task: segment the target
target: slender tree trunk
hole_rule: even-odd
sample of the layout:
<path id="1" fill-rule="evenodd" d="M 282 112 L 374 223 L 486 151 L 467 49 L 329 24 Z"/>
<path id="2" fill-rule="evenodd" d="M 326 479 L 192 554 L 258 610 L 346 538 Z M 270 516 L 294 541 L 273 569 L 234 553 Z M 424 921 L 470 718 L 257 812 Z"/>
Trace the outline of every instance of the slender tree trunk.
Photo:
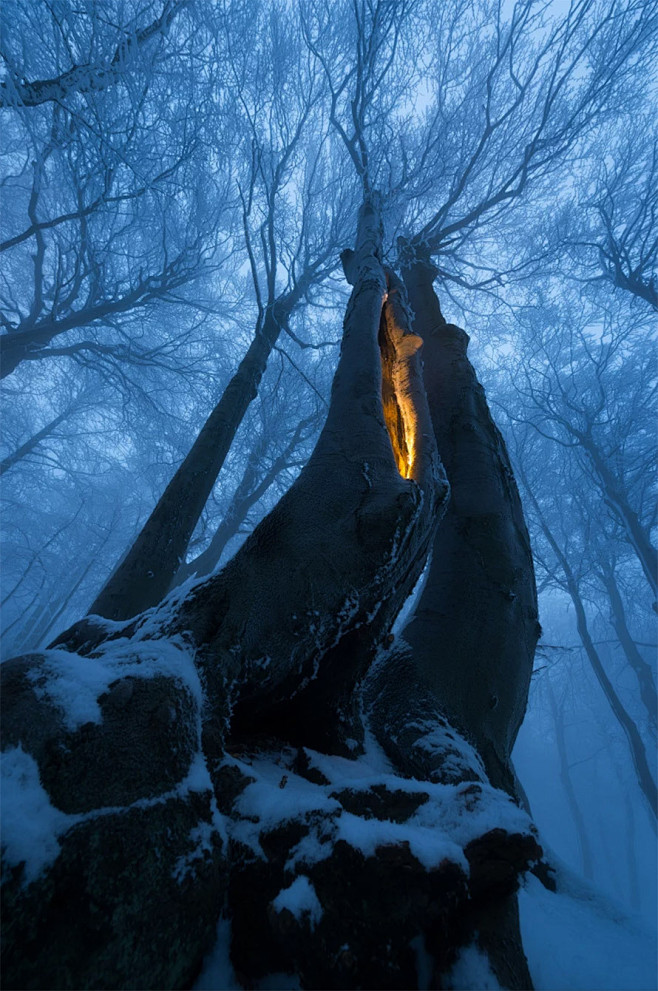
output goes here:
<path id="1" fill-rule="evenodd" d="M 302 432 L 314 417 L 301 421 L 290 442 L 272 464 L 269 470 L 259 479 L 258 467 L 263 451 L 263 445 L 257 444 L 251 452 L 243 475 L 226 512 L 206 549 L 190 562 L 181 565 L 172 584 L 173 588 L 193 575 L 202 577 L 213 572 L 218 565 L 227 543 L 236 535 L 250 510 L 264 495 L 289 463 L 290 456 L 299 442 Z"/>
<path id="2" fill-rule="evenodd" d="M 628 627 L 623 603 L 615 577 L 613 568 L 606 563 L 602 569 L 602 578 L 609 597 L 613 626 L 628 662 L 637 678 L 641 699 L 647 712 L 650 727 L 655 736 L 657 727 L 658 701 L 652 669 L 641 655 Z"/>
<path id="3" fill-rule="evenodd" d="M 0 476 L 6 472 L 37 447 L 39 443 L 47 437 L 51 435 L 56 428 L 69 417 L 71 411 L 67 410 L 54 418 L 48 423 L 33 435 L 13 452 L 0 461 Z"/>
<path id="4" fill-rule="evenodd" d="M 546 680 L 548 698 L 555 728 L 561 780 L 576 830 L 581 857 L 582 870 L 584 877 L 591 880 L 593 876 L 593 865 L 591 848 L 587 831 L 580 806 L 575 792 L 567 753 L 563 712 L 559 710 L 549 676 Z"/>
<path id="5" fill-rule="evenodd" d="M 176 472 L 132 546 L 91 606 L 91 612 L 112 620 L 125 620 L 158 603 L 167 592 L 184 558 L 189 541 L 227 455 L 236 433 L 250 404 L 255 397 L 270 354 L 277 340 L 288 313 L 270 309 L 242 361 L 200 432 L 189 453 Z"/>
<path id="6" fill-rule="evenodd" d="M 626 533 L 627 541 L 634 550 L 653 595 L 655 610 L 658 593 L 658 555 L 650 540 L 648 529 L 642 525 L 638 515 L 632 508 L 618 481 L 590 437 L 582 436 L 581 441 L 590 458 L 601 483 L 603 498 L 618 520 Z"/>

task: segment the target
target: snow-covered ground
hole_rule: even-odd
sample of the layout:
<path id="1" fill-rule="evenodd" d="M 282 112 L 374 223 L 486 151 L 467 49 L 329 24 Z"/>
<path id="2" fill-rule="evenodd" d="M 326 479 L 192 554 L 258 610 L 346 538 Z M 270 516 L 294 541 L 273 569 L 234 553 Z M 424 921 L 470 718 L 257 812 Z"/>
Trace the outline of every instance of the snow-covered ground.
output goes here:
<path id="1" fill-rule="evenodd" d="M 529 875 L 519 895 L 522 937 L 536 991 L 655 991 L 658 983 L 656 934 L 640 919 L 629 915 L 603 896 L 587 895 L 584 885 L 580 892 L 555 894 L 547 891 L 536 878 Z"/>

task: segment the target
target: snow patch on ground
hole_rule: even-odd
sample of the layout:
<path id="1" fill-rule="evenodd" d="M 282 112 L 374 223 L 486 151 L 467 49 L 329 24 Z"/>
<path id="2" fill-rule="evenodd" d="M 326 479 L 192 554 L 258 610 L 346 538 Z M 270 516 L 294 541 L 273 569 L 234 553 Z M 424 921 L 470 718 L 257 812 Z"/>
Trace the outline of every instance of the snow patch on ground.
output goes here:
<path id="1" fill-rule="evenodd" d="M 475 943 L 461 950 L 456 962 L 446 978 L 446 986 L 461 991 L 501 991 L 501 987 L 491 968 L 489 959 Z"/>
<path id="2" fill-rule="evenodd" d="M 0 810 L 3 857 L 6 863 L 12 866 L 25 863 L 24 881 L 28 884 L 38 877 L 42 870 L 55 861 L 60 851 L 58 839 L 78 818 L 69 816 L 54 807 L 41 783 L 36 761 L 19 746 L 4 752 L 2 763 L 2 802 Z"/>
<path id="3" fill-rule="evenodd" d="M 312 884 L 308 877 L 304 875 L 298 875 L 289 887 L 281 890 L 272 903 L 275 910 L 278 914 L 286 908 L 297 920 L 301 920 L 304 915 L 308 917 L 312 929 L 322 917 L 323 910 Z"/>
<path id="4" fill-rule="evenodd" d="M 519 902 L 522 939 L 536 991 L 655 991 L 657 984 L 656 953 L 656 934 L 603 896 L 597 898 L 592 891 L 584 899 L 580 891 L 549 892 L 534 876 L 528 876 L 519 894 Z"/>

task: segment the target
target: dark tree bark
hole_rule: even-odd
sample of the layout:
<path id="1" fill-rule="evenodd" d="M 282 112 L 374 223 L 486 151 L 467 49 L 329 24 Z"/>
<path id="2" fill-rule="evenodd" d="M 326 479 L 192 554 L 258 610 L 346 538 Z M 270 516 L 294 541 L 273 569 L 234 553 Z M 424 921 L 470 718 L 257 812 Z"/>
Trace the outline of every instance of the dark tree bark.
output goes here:
<path id="1" fill-rule="evenodd" d="M 248 408 L 255 398 L 270 355 L 293 310 L 304 296 L 314 278 L 314 270 L 310 266 L 298 279 L 293 288 L 270 305 L 258 321 L 254 337 L 245 355 L 203 427 L 188 454 L 174 475 L 140 533 L 91 606 L 91 612 L 109 619 L 122 621 L 158 604 L 170 588 L 185 557 L 190 539 Z"/>
<path id="2" fill-rule="evenodd" d="M 52 434 L 61 423 L 68 419 L 73 410 L 68 409 L 56 416 L 21 445 L 17 449 L 0 461 L 0 476 L 6 472 L 35 449 L 43 440 Z"/>
<path id="3" fill-rule="evenodd" d="M 265 494 L 285 468 L 289 467 L 290 459 L 306 428 L 315 418 L 314 416 L 300 421 L 290 441 L 264 474 L 259 474 L 259 463 L 264 451 L 265 445 L 257 444 L 250 454 L 243 475 L 226 512 L 205 550 L 189 562 L 181 565 L 176 574 L 172 585 L 176 586 L 192 576 L 203 577 L 213 572 L 219 563 L 224 550 L 229 541 L 237 535 L 250 510 Z"/>
<path id="4" fill-rule="evenodd" d="M 356 250 L 343 258 L 352 289 L 328 417 L 313 454 L 297 480 L 221 572 L 128 622 L 110 622 L 91 616 L 61 636 L 53 649 L 3 664 L 3 743 L 12 786 L 50 805 L 54 835 L 35 866 L 33 854 L 21 854 L 21 833 L 12 832 L 5 859 L 5 981 L 7 987 L 189 987 L 209 945 L 222 904 L 232 919 L 232 964 L 247 987 L 272 971 L 295 972 L 304 987 L 446 987 L 459 949 L 478 939 L 506 987 L 531 987 L 520 943 L 514 895 L 520 873 L 542 855 L 527 816 L 488 782 L 480 755 L 448 722 L 436 682 L 411 653 L 390 649 L 390 626 L 420 576 L 445 508 L 449 488 L 438 458 L 419 354 L 421 340 L 411 329 L 402 286 L 381 264 L 381 224 L 375 198 L 360 211 Z M 369 730 L 378 733 L 391 715 L 391 769 L 374 773 L 368 762 Z M 446 802 L 463 827 L 457 839 L 440 825 Z M 398 682 L 386 677 L 396 661 L 412 665 Z M 307 900 L 287 908 L 286 893 L 297 885 Z M 510 690 L 501 702 L 516 720 L 516 693 Z M 517 729 L 499 731 L 501 755 Z M 448 654 L 432 658 L 434 667 L 453 664 Z M 76 675 L 80 692 L 66 694 Z M 498 553 L 499 541 L 482 546 Z"/>
<path id="5" fill-rule="evenodd" d="M 40 319 L 32 316 L 26 317 L 19 325 L 0 337 L 0 379 L 9 376 L 23 361 L 40 359 L 57 354 L 76 354 L 76 345 L 59 348 L 48 348 L 51 342 L 68 331 L 108 321 L 113 317 L 145 307 L 191 279 L 194 273 L 189 265 L 189 260 L 184 253 L 167 263 L 159 274 L 141 277 L 134 287 L 122 295 L 109 299 L 87 301 L 81 308 L 64 314 L 51 314 Z M 85 346 L 103 352 L 104 346 L 95 342 L 86 342 Z"/>
<path id="6" fill-rule="evenodd" d="M 623 486 L 610 468 L 590 433 L 579 434 L 578 438 L 589 457 L 600 482 L 603 499 L 619 522 L 626 535 L 627 541 L 635 552 L 655 600 L 658 593 L 658 555 L 650 539 L 649 529 L 641 521 L 637 513 L 630 504 Z"/>

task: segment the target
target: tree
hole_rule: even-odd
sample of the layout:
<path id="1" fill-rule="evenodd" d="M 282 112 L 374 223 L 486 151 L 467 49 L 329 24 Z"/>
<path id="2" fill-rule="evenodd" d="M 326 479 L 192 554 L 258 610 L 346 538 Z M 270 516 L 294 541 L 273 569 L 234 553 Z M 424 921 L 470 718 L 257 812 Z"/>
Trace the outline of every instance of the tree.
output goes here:
<path id="1" fill-rule="evenodd" d="M 432 4 L 366 0 L 333 8 L 322 3 L 258 10 L 238 1 L 214 5 L 193 50 L 209 120 L 229 120 L 232 138 L 203 162 L 225 163 L 232 193 L 225 251 L 257 319 L 247 352 L 191 447 L 136 540 L 88 614 L 46 648 L 2 665 L 4 773 L 11 814 L 4 850 L 5 962 L 9 983 L 24 986 L 190 986 L 213 939 L 219 914 L 231 922 L 231 960 L 242 983 L 252 986 L 272 972 L 294 973 L 304 986 L 451 986 L 460 949 L 474 945 L 485 953 L 498 983 L 512 989 L 532 986 L 519 935 L 516 891 L 520 876 L 530 866 L 553 886 L 510 756 L 525 710 L 539 625 L 532 553 L 508 453 L 467 354 L 468 336 L 442 315 L 435 281 L 462 289 L 504 281 L 493 256 L 493 230 L 550 182 L 646 59 L 652 19 L 648 6 L 575 2 L 562 18 L 529 1 L 516 4 L 506 20 L 501 5 L 486 4 L 467 15 L 459 2 L 446 8 L 427 60 L 418 71 L 408 69 L 430 31 Z M 315 279 L 330 275 L 347 207 L 360 200 L 354 248 L 340 255 L 350 294 L 326 422 L 301 472 L 221 570 L 173 587 L 231 445 L 241 504 L 252 495 L 250 444 L 238 452 L 241 424 L 283 334 L 304 351 L 308 342 L 289 321 L 293 305 L 325 306 L 331 291 Z M 185 71 L 191 66 L 183 5 L 162 35 L 162 45 L 180 46 Z M 426 115 L 408 109 L 425 73 L 433 80 Z M 236 92 L 218 94 L 208 78 L 221 64 Z M 306 126 L 317 113 L 320 153 L 309 160 Z M 398 637 L 393 626 L 416 589 L 415 610 Z M 104 98 L 84 82 L 70 100 Z M 112 64 L 114 40 L 91 65 Z M 140 31 L 163 14 L 147 5 Z M 25 826 L 36 807 L 37 843 Z M 165 214 L 179 205 L 174 192 L 162 204 Z M 301 373 L 311 383 L 312 357 Z"/>
<path id="2" fill-rule="evenodd" d="M 578 270 L 585 269 L 580 277 L 583 282 L 605 281 L 658 311 L 658 289 L 656 285 L 658 261 L 658 202 L 655 190 L 658 177 L 658 141 L 653 126 L 653 116 L 640 113 L 617 122 L 616 130 L 605 134 L 605 154 L 600 149 L 592 174 L 586 177 L 581 194 L 569 213 L 569 223 L 562 239 L 562 243 Z"/>
<path id="3" fill-rule="evenodd" d="M 19 785 L 38 763 L 40 777 L 63 813 L 68 809 L 76 824 L 60 836 L 60 863 L 86 914 L 91 890 L 80 874 L 74 880 L 70 858 L 92 849 L 109 828 L 124 834 L 123 850 L 109 877 L 92 885 L 105 908 L 126 896 L 124 884 L 134 867 L 134 846 L 146 827 L 162 862 L 150 864 L 137 897 L 171 884 L 175 863 L 186 864 L 189 828 L 214 838 L 199 864 L 203 880 L 184 886 L 197 908 L 196 937 L 185 927 L 185 958 L 155 966 L 153 958 L 138 960 L 128 946 L 129 912 L 98 954 L 82 954 L 68 943 L 47 968 L 57 981 L 84 983 L 100 966 L 105 982 L 131 972 L 133 981 L 171 984 L 188 981 L 210 939 L 215 913 L 197 911 L 225 889 L 232 854 L 216 833 L 218 813 L 206 774 L 217 775 L 219 797 L 227 812 L 226 774 L 239 794 L 246 782 L 227 753 L 254 734 L 274 734 L 300 747 L 300 760 L 308 759 L 307 745 L 321 746 L 325 752 L 350 754 L 364 737 L 355 686 L 385 643 L 392 621 L 420 574 L 448 492 L 437 457 L 418 359 L 419 338 L 410 332 L 401 284 L 385 274 L 380 258 L 381 235 L 376 201 L 367 201 L 361 212 L 356 251 L 349 268 L 354 287 L 346 318 L 343 345 L 327 421 L 309 463 L 288 492 L 222 572 L 129 624 L 107 626 L 92 616 L 57 641 L 77 654 L 47 653 L 3 664 L 5 715 L 3 722 Z M 142 804 L 143 775 L 131 802 L 121 790 L 92 797 L 96 786 L 87 781 L 89 766 L 77 740 L 70 739 L 71 765 L 56 772 L 57 780 L 71 783 L 55 796 L 45 761 L 69 736 L 90 731 L 59 715 L 48 670 L 54 657 L 76 665 L 79 655 L 103 657 L 112 688 L 100 698 L 126 697 L 98 753 L 100 763 L 124 759 L 133 764 L 138 737 L 154 732 L 148 713 L 155 703 L 188 726 L 177 747 L 176 771 L 167 756 L 155 778 L 149 770 L 147 793 L 171 781 L 155 804 Z M 527 972 L 520 948 L 513 958 L 500 952 L 514 922 L 494 909 L 513 890 L 517 871 L 539 848 L 520 818 L 514 830 L 495 830 L 469 848 L 476 881 L 474 915 L 467 910 L 465 876 L 455 865 L 420 874 L 450 888 L 460 907 L 456 914 L 439 901 L 429 924 L 477 927 L 510 986 L 527 986 Z M 414 744 L 404 748 L 405 761 L 421 762 L 427 781 L 450 781 L 465 801 L 510 802 L 488 787 L 479 757 L 446 722 L 431 687 L 419 684 L 416 699 L 420 714 Z M 14 919 L 5 961 L 15 979 L 32 982 L 45 965 L 23 949 L 51 927 L 55 903 L 44 892 L 38 879 L 25 889 L 27 862 L 18 862 L 4 891 Z M 145 659 L 176 655 L 184 665 L 185 652 L 172 644 L 194 643 L 206 699 L 205 715 L 172 667 Z M 405 916 L 403 945 L 397 939 L 381 966 L 399 981 L 412 965 L 408 952 L 409 927 L 423 925 L 417 909 Z M 359 982 L 373 964 L 367 939 L 367 913 L 358 920 L 364 935 L 340 966 Z M 323 973 L 323 955 L 300 947 L 294 933 L 289 942 L 290 963 L 309 976 Z M 200 745 L 204 771 L 193 790 L 176 797 L 175 779 L 188 774 L 191 750 Z M 376 726 L 394 718 L 377 674 L 368 695 Z M 236 957 L 244 967 L 248 931 L 241 922 L 248 899 L 235 905 Z M 383 375 L 398 414 L 386 428 L 380 388 L 380 338 Z M 354 862 L 339 843 L 332 868 L 345 884 Z M 113 650 L 128 637 L 130 655 L 144 661 L 113 669 Z M 235 849 L 235 883 L 240 887 L 255 869 Z M 443 970 L 455 956 L 452 941 L 443 941 L 435 953 L 435 967 Z M 90 802 L 126 807 L 99 817 L 76 812 Z M 169 940 L 183 920 L 176 911 L 168 921 L 158 912 L 162 939 Z M 493 881 L 484 865 L 504 851 L 509 867 Z M 42 704 L 36 737 L 28 741 L 24 714 Z M 366 873 L 380 870 L 377 853 L 359 861 Z M 267 862 L 264 890 L 270 892 L 277 860 Z M 378 791 L 387 819 L 395 793 Z M 312 529 L 302 524 L 311 503 L 318 506 Z M 424 678 L 412 641 L 407 661 Z M 403 847 L 387 867 L 410 863 Z M 93 861 L 103 875 L 110 862 L 103 853 Z M 264 949 L 253 973 L 272 963 Z M 249 607 L 258 580 L 258 613 Z M 161 847 L 162 830 L 178 839 Z M 47 873 L 59 892 L 56 866 Z M 33 686 L 46 685 L 39 703 Z M 503 755 L 513 726 L 500 741 Z M 43 950 L 53 954 L 52 931 Z M 260 899 L 257 908 L 260 917 L 268 905 Z M 283 846 L 299 841 L 295 830 Z M 100 961 L 110 953 L 110 970 Z M 302 870 L 297 881 L 310 883 Z"/>
<path id="4" fill-rule="evenodd" d="M 4 58 L 10 68 L 21 57 L 23 77 L 39 59 L 57 66 L 53 79 L 25 82 L 17 71 L 5 83 L 1 111 L 6 129 L 3 193 L 9 207 L 2 215 L 7 234 L 0 247 L 5 256 L 2 289 L 2 376 L 12 374 L 23 362 L 86 355 L 132 361 L 145 360 L 164 346 L 156 331 L 144 344 L 143 324 L 163 300 L 189 309 L 190 302 L 180 290 L 196 282 L 221 258 L 222 220 L 231 202 L 225 187 L 210 174 L 199 191 L 195 181 L 205 166 L 203 149 L 207 127 L 222 130 L 217 114 L 209 121 L 208 78 L 199 70 L 199 44 L 188 31 L 180 34 L 181 18 L 192 18 L 192 7 L 185 2 L 166 2 L 154 19 L 156 5 L 147 2 L 136 14 L 120 2 L 102 12 L 90 3 L 73 31 L 67 11 L 51 8 L 39 23 L 16 4 L 17 30 L 9 35 Z M 171 74 L 162 70 L 170 57 L 185 50 L 178 63 L 191 73 L 173 98 Z M 59 72 L 62 61 L 76 61 L 75 47 L 87 63 Z M 34 30 L 43 44 L 26 46 L 25 39 Z M 189 335 L 179 332 L 174 354 L 184 346 Z M 22 44 L 20 55 L 11 48 Z"/>

